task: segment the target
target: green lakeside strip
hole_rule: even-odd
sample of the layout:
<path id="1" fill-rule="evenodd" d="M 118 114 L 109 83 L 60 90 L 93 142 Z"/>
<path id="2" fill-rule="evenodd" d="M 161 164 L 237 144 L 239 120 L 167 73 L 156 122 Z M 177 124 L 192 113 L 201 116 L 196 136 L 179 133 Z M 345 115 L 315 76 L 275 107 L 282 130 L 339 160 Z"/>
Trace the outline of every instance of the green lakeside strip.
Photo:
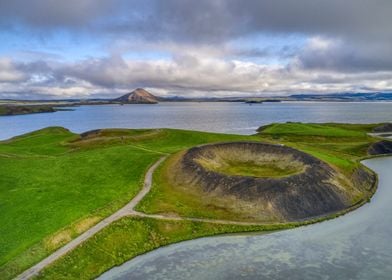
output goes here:
<path id="1" fill-rule="evenodd" d="M 46 113 L 55 112 L 58 110 L 53 107 L 54 106 L 42 105 L 0 105 L 0 116 L 21 115 L 39 113 Z M 59 110 L 63 110 L 65 109 L 61 109 Z"/>
<path id="2" fill-rule="evenodd" d="M 160 247 L 182 241 L 213 235 L 241 232 L 268 232 L 290 227 L 296 227 L 293 225 L 276 225 L 244 226 L 217 224 L 188 221 L 172 221 L 147 218 L 126 217 L 110 225 L 64 257 L 54 263 L 47 269 L 43 270 L 41 274 L 33 279 L 93 279 L 114 266 L 118 266 L 132 258 Z"/>

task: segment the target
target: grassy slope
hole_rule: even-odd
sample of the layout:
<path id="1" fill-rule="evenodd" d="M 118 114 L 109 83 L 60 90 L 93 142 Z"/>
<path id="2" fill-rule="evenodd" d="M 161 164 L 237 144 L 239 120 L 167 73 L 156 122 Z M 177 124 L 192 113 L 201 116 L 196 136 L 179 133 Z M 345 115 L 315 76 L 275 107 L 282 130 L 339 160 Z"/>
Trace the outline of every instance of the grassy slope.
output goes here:
<path id="1" fill-rule="evenodd" d="M 366 136 L 366 131 L 370 130 L 372 126 L 331 125 L 326 127 L 319 125 L 306 125 L 306 135 L 299 129 L 291 126 L 302 126 L 302 124 L 273 125 L 265 129 L 262 135 L 250 136 L 240 136 L 165 129 L 157 131 L 119 131 L 105 135 L 104 139 L 91 139 L 87 141 L 71 142 L 76 136 L 60 128 L 48 129 L 15 139 L 0 145 L 1 165 L 9 166 L 7 172 L 0 171 L 0 196 L 9 202 L 0 205 L 0 221 L 8 225 L 4 230 L 6 239 L 1 235 L 0 244 L 2 259 L 9 262 L 0 269 L 0 275 L 9 278 L 46 255 L 57 247 L 46 244 L 63 232 L 68 231 L 73 236 L 81 232 L 78 228 L 86 220 L 93 220 L 90 225 L 84 226 L 84 230 L 128 201 L 137 191 L 146 168 L 159 157 L 161 153 L 173 153 L 203 143 L 240 140 L 259 140 L 284 143 L 312 153 L 346 172 L 350 172 L 358 164 L 357 160 L 365 155 L 367 146 L 375 140 Z M 44 270 L 42 277 L 49 279 L 89 278 L 99 275 L 103 271 L 132 257 L 162 245 L 192 238 L 226 232 L 233 232 L 253 230 L 271 230 L 271 226 L 257 227 L 229 226 L 181 221 L 174 222 L 145 219 L 126 218 L 108 227 L 81 246 Z M 151 193 L 142 202 L 140 209 L 150 212 L 165 212 L 163 206 L 171 205 L 170 212 L 184 213 L 194 216 L 195 212 L 202 211 L 200 216 L 215 217 L 219 211 L 203 211 L 200 207 L 199 201 L 189 201 L 181 194 L 171 192 L 162 185 L 154 185 Z M 28 242 L 25 234 L 18 238 L 18 231 L 23 232 L 21 224 L 9 218 L 7 213 L 14 213 L 16 219 L 24 215 L 17 212 L 30 207 L 24 224 L 27 228 L 34 224 L 30 219 L 37 221 L 48 218 L 47 227 L 35 227 L 38 232 L 30 232 L 29 238 L 34 234 L 39 243 Z M 11 183 L 20 177 L 21 168 L 33 168 L 19 184 Z M 8 242 L 18 244 L 18 249 L 7 247 Z M 35 190 L 30 190 L 28 184 L 36 180 Z M 46 217 L 47 213 L 39 208 L 47 208 L 51 215 Z M 155 176 L 160 174 L 166 165 L 162 165 Z M 12 189 L 19 189 L 14 195 L 10 195 Z M 22 254 L 17 257 L 14 250 L 18 250 Z M 35 203 L 38 196 L 42 203 Z M 222 217 L 228 214 L 222 209 Z M 42 159 L 47 165 L 40 166 Z M 74 178 L 70 175 L 78 172 Z M 334 134 L 335 128 L 339 137 Z"/>
<path id="2" fill-rule="evenodd" d="M 173 152 L 203 143 L 224 140 L 244 139 L 244 136 L 238 136 L 171 130 L 112 130 L 101 133 L 98 137 L 88 138 L 83 141 L 76 141 L 80 137 L 62 128 L 48 128 L 8 140 L 0 143 L 0 221 L 2 225 L 0 229 L 0 275 L 4 275 L 8 278 L 30 266 L 126 203 L 140 190 L 146 168 L 162 156 L 161 152 Z"/>
<path id="3" fill-rule="evenodd" d="M 37 132 L 21 137 L 0 145 L 0 181 L 0 195 L 1 199 L 0 210 L 0 264 L 9 263 L 0 269 L 0 274 L 12 273 L 30 265 L 107 215 L 124 204 L 138 192 L 145 171 L 151 163 L 158 159 L 161 155 L 127 146 L 116 146 L 99 149 L 81 149 L 76 151 L 60 143 L 76 137 L 64 129 L 55 128 Z M 68 228 L 63 228 L 73 223 L 77 223 Z"/>

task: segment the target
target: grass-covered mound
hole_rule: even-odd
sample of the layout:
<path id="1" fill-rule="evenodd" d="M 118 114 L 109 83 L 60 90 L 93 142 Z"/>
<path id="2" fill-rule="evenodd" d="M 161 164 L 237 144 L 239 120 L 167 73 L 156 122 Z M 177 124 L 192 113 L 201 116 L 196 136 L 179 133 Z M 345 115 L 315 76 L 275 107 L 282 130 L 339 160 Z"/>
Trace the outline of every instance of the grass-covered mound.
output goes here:
<path id="1" fill-rule="evenodd" d="M 344 178 L 326 163 L 310 155 L 286 146 L 249 142 L 232 142 L 206 145 L 189 149 L 173 168 L 168 183 L 175 188 L 185 189 L 191 193 L 199 193 L 203 198 L 210 197 L 212 203 L 217 207 L 227 208 L 237 218 L 238 214 L 247 215 L 252 221 L 267 222 L 275 220 L 281 222 L 307 219 L 339 211 L 351 206 L 350 196 L 344 186 Z M 251 162 L 250 168 L 256 165 L 256 172 L 262 170 L 263 176 L 247 176 L 222 173 L 222 169 L 227 169 L 226 165 L 231 165 L 234 160 L 246 163 Z M 237 205 L 246 204 L 252 207 L 238 213 Z M 293 172 L 290 176 L 285 172 L 278 174 L 283 176 L 276 176 L 279 170 L 284 170 L 284 167 Z M 369 175 L 364 183 L 372 185 L 375 178 Z M 231 200 L 231 204 L 224 204 L 226 199 Z M 252 168 L 247 172 L 252 173 Z M 268 170 L 273 176 L 269 176 Z"/>
<path id="2" fill-rule="evenodd" d="M 352 206 L 356 207 L 367 201 L 374 191 L 374 174 L 369 170 L 360 164 L 360 160 L 369 156 L 368 151 L 372 145 L 381 140 L 367 135 L 381 124 L 320 124 L 284 123 L 282 124 L 273 124 L 259 128 L 258 134 L 253 136 L 259 141 L 288 146 L 307 153 L 328 164 L 337 175 L 333 184 L 341 187 L 341 193 L 346 207 Z M 169 157 L 155 172 L 152 190 L 138 206 L 138 210 L 153 214 L 163 214 L 179 216 L 249 221 L 262 220 L 266 222 L 273 222 L 282 221 L 282 217 L 276 209 L 265 209 L 263 213 L 251 201 L 237 199 L 234 195 L 221 196 L 217 195 L 207 195 L 201 187 L 189 188 L 196 182 L 180 183 L 185 182 L 188 178 L 178 178 L 178 165 L 186 151 L 182 151 Z M 219 166 L 211 167 L 212 163 L 203 163 L 207 168 L 232 168 L 229 166 Z M 237 154 L 232 158 L 240 156 Z"/>

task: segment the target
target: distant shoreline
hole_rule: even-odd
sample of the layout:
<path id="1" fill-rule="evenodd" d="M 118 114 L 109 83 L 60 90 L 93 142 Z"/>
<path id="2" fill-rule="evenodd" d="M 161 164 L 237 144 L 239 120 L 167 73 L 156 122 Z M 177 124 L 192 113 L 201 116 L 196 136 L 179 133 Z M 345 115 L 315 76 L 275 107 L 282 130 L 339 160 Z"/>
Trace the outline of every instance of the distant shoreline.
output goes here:
<path id="1" fill-rule="evenodd" d="M 59 111 L 74 111 L 68 107 L 103 105 L 154 105 L 157 103 L 127 103 L 103 101 L 87 101 L 81 102 L 63 101 L 34 101 L 0 100 L 0 117 L 5 116 L 26 115 L 30 114 L 51 113 Z M 213 102 L 220 103 L 224 102 L 233 103 L 242 103 L 248 105 L 257 105 L 265 103 L 283 103 L 287 102 L 310 103 L 326 103 L 330 102 L 337 103 L 390 103 L 392 100 L 364 100 L 360 101 L 356 100 L 254 100 L 250 99 L 232 100 L 200 100 L 188 99 L 186 100 L 161 100 L 160 103 L 178 103 L 193 102 L 202 103 Z"/>

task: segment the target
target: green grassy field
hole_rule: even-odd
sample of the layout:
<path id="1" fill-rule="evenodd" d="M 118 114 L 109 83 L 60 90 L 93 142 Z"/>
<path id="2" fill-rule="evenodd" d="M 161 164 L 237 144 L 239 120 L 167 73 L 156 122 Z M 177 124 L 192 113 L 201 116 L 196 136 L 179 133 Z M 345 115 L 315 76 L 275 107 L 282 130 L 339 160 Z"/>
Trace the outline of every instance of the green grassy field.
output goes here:
<path id="1" fill-rule="evenodd" d="M 116 146 L 99 149 L 83 149 L 75 150 L 69 146 L 65 145 L 66 141 L 74 139 L 75 135 L 63 129 L 55 128 L 44 130 L 20 137 L 8 142 L 0 144 L 0 195 L 1 199 L 0 210 L 0 264 L 11 270 L 19 271 L 19 266 L 23 267 L 28 266 L 63 244 L 124 204 L 138 192 L 143 175 L 150 164 L 159 158 L 159 154 L 141 150 L 130 146 Z M 0 274 L 5 273 L 2 266 Z"/>
<path id="2" fill-rule="evenodd" d="M 244 139 L 244 136 L 238 136 L 170 130 L 108 130 L 92 137 L 81 138 L 65 129 L 53 127 L 45 129 L 14 138 L 0 143 L 0 221 L 2 225 L 0 229 L 0 275 L 10 278 L 38 261 L 128 202 L 141 188 L 144 175 L 149 166 L 165 153 L 179 150 L 203 143 L 224 140 Z"/>
<path id="3" fill-rule="evenodd" d="M 223 207 L 218 209 L 205 198 L 173 188 L 165 182 L 170 165 L 181 155 L 181 151 L 199 144 L 245 140 L 283 143 L 309 153 L 327 162 L 349 176 L 359 164 L 359 160 L 365 156 L 368 146 L 377 140 L 366 135 L 375 125 L 299 124 L 292 123 L 267 126 L 254 136 L 231 135 L 169 129 L 147 130 L 134 130 L 114 129 L 86 135 L 82 138 L 62 128 L 49 128 L 0 142 L 0 223 L 0 279 L 9 279 L 26 269 L 125 204 L 140 191 L 145 173 L 149 166 L 164 154 L 173 154 L 155 171 L 153 189 L 136 209 L 149 213 L 163 213 L 180 216 L 233 219 L 232 213 Z M 41 277 L 49 279 L 82 279 L 94 277 L 111 267 L 159 246 L 192 238 L 226 232 L 237 232 L 253 230 L 269 230 L 284 226 L 277 225 L 253 227 L 210 224 L 185 221 L 155 221 L 145 218 L 124 218 L 99 233 L 95 237 L 44 270 Z M 78 273 L 84 277 L 77 278 Z"/>

